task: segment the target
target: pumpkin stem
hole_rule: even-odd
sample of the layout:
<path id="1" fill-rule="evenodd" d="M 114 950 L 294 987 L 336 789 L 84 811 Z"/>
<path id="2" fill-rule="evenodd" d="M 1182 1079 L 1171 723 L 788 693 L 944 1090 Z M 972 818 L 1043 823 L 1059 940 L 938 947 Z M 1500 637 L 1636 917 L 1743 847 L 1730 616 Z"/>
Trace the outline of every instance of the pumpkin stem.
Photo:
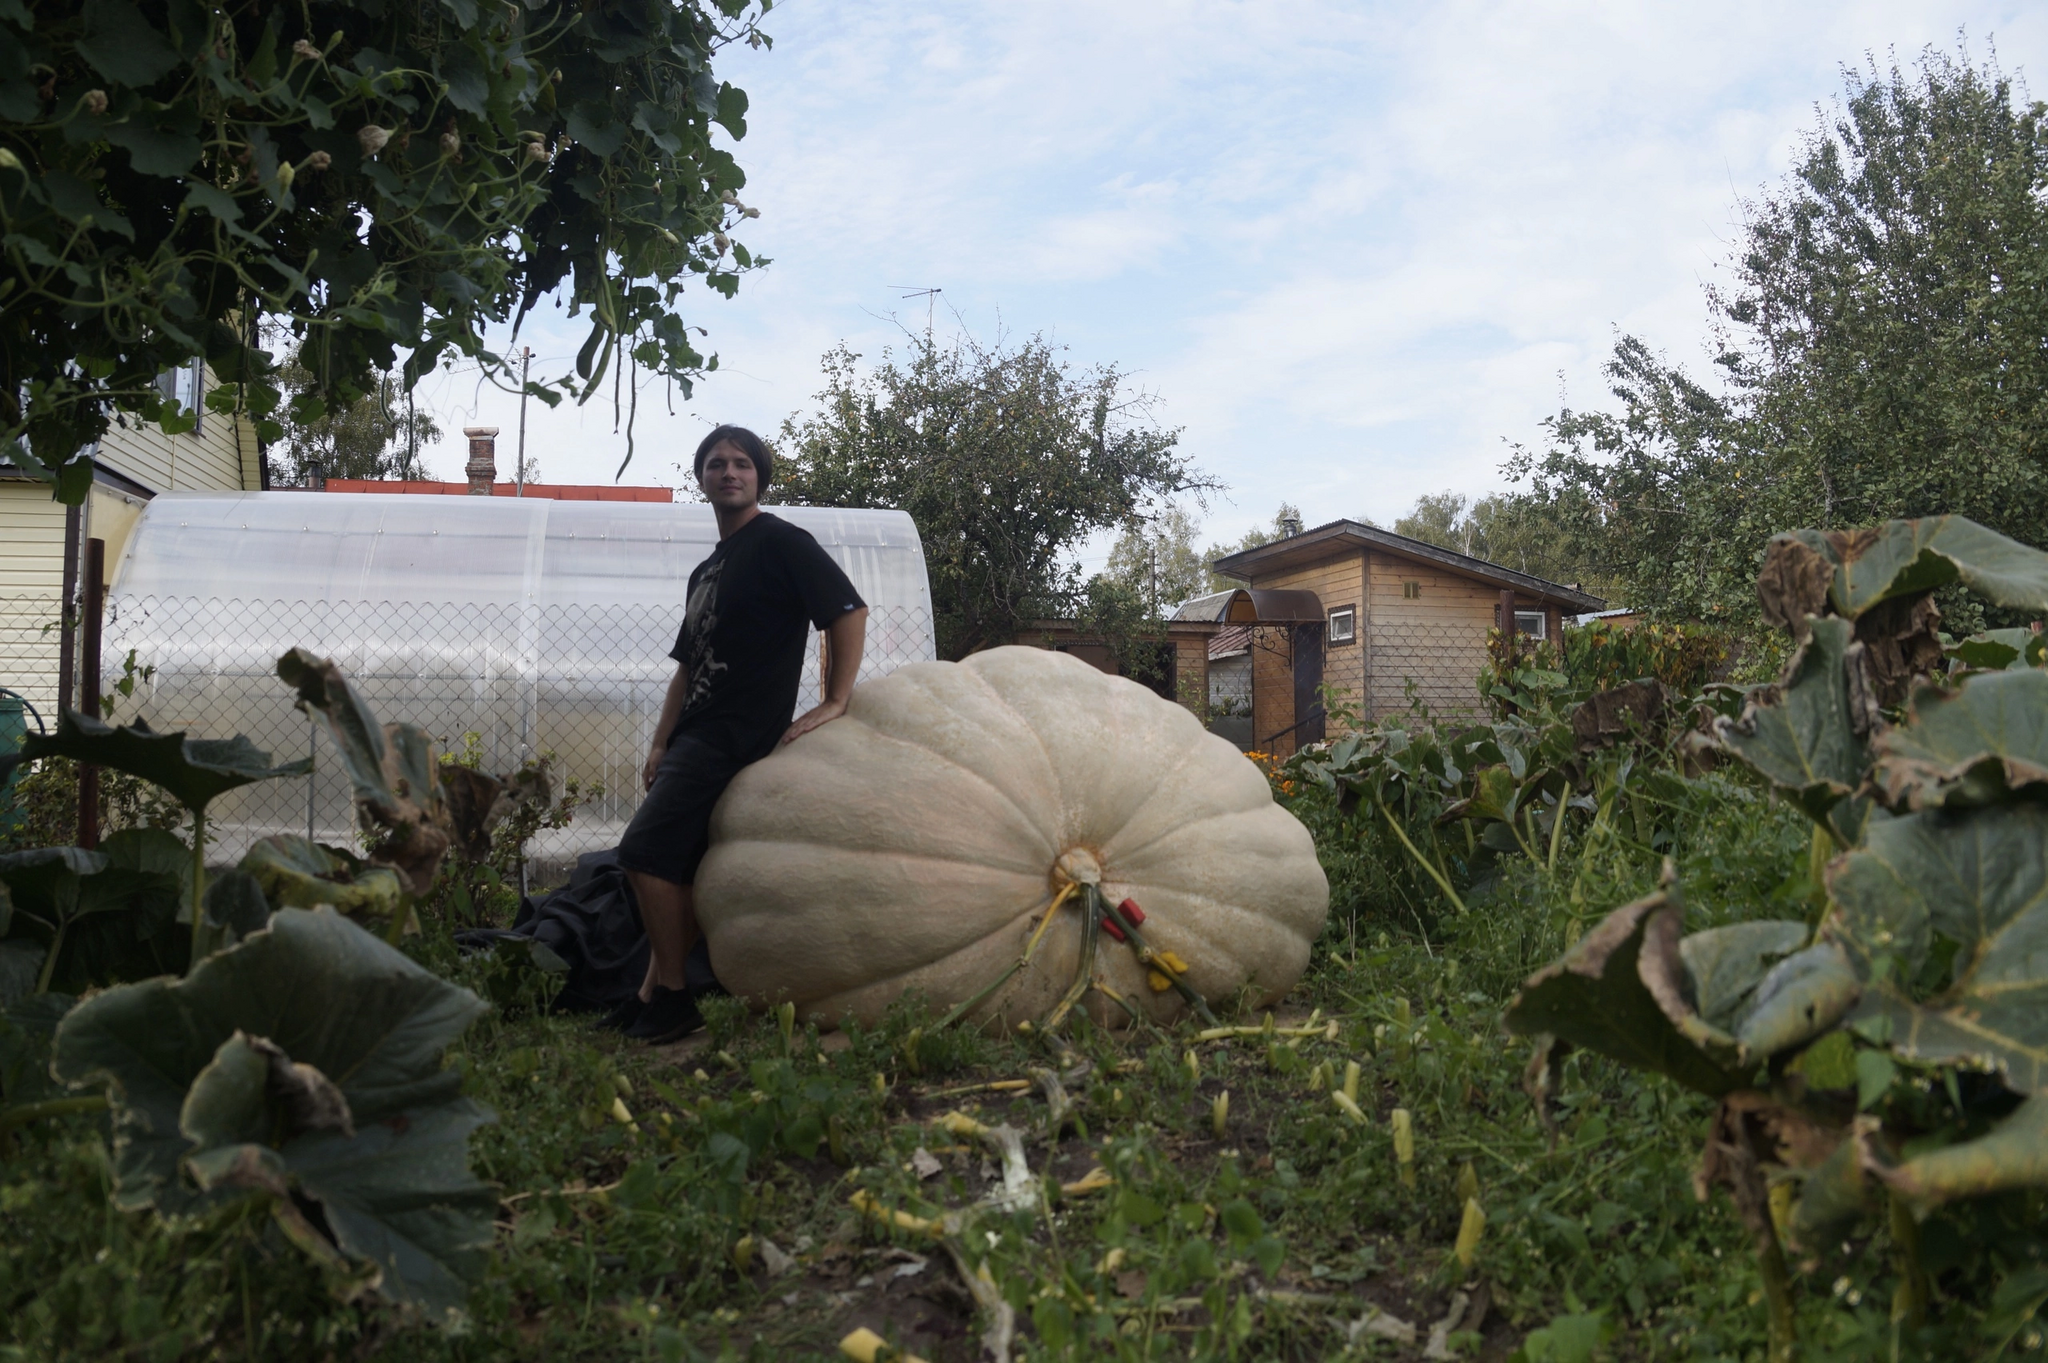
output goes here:
<path id="1" fill-rule="evenodd" d="M 1042 1029 L 1049 1032 L 1059 1027 L 1093 982 L 1099 923 L 1105 905 L 1095 886 L 1083 887 L 1084 900 L 1083 931 L 1080 955 L 1075 978 L 1063 997 L 1043 1021 Z"/>

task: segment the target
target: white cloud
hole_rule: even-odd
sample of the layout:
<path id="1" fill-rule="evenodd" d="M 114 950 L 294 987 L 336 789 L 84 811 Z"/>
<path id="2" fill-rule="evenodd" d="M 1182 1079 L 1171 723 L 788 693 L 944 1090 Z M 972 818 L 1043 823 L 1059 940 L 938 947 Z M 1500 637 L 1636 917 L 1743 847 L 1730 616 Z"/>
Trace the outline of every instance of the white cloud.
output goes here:
<path id="1" fill-rule="evenodd" d="M 1679 6 L 1616 3 L 1300 4 L 1284 7 L 1195 0 L 1112 6 L 1065 1 L 857 7 L 800 0 L 772 12 L 773 52 L 727 52 L 720 70 L 751 93 L 745 198 L 764 210 L 744 239 L 775 261 L 731 302 L 697 294 L 684 313 L 723 362 L 673 421 L 656 388 L 643 393 L 634 479 L 666 480 L 710 423 L 731 418 L 771 429 L 818 387 L 817 357 L 841 338 L 868 355 L 901 336 L 887 315 L 921 326 L 926 303 L 890 286 L 941 287 L 940 326 L 954 309 L 975 331 L 1054 332 L 1079 362 L 1115 361 L 1156 390 L 1198 461 L 1234 489 L 1210 517 L 1214 534 L 1234 536 L 1288 499 L 1313 519 L 1364 513 L 1389 521 L 1423 491 L 1496 487 L 1504 439 L 1530 439 L 1565 383 L 1576 404 L 1600 400 L 1599 368 L 1619 328 L 1696 363 L 1705 326 L 1701 293 L 1739 232 L 1737 201 L 1784 172 L 1815 115 L 1866 51 L 1949 48 L 1964 24 L 1980 57 L 1994 33 L 2004 68 L 2020 72 L 2048 37 L 2036 9 L 1994 1 Z M 552 480 L 607 481 L 624 450 L 607 401 L 575 412 L 533 413 L 529 442 Z M 572 356 L 584 329 L 542 314 L 529 337 L 544 356 Z M 514 404 L 488 393 L 477 410 L 511 434 Z M 469 402 L 473 378 L 439 382 L 433 400 Z M 462 462 L 453 438 L 436 457 L 444 474 Z"/>

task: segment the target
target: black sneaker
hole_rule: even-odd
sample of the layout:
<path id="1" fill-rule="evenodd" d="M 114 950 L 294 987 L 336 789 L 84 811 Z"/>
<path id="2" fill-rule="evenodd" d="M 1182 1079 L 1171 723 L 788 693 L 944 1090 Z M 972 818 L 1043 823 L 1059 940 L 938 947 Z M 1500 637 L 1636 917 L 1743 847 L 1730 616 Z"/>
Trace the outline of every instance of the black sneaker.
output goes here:
<path id="1" fill-rule="evenodd" d="M 687 989 L 678 990 L 657 986 L 652 997 L 645 1003 L 638 1017 L 625 1031 L 627 1038 L 657 1045 L 670 1043 L 701 1029 L 705 1024 L 696 1003 Z"/>
<path id="2" fill-rule="evenodd" d="M 636 992 L 628 995 L 595 1024 L 597 1029 L 624 1032 L 636 1022 L 646 1006 Z"/>

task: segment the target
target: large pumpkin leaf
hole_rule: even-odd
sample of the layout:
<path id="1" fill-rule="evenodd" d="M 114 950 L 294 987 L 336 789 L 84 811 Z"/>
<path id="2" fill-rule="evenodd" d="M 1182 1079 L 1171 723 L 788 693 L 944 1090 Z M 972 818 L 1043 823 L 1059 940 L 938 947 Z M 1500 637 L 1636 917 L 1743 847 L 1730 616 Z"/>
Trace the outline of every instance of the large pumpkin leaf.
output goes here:
<path id="1" fill-rule="evenodd" d="M 485 1009 L 475 996 L 440 979 L 329 909 L 280 909 L 267 929 L 201 963 L 187 978 L 117 987 L 81 1003 L 57 1029 L 55 1070 L 68 1083 L 105 1082 L 114 1108 L 116 1204 L 178 1213 L 239 1192 L 234 1180 L 220 1178 L 221 1158 L 202 1162 L 213 1191 L 185 1182 L 182 1165 L 193 1153 L 233 1159 L 247 1147 L 205 1143 L 270 1129 L 285 1143 L 256 1162 L 285 1172 L 306 1197 L 335 1199 L 327 1214 L 344 1248 L 375 1260 L 387 1295 L 437 1308 L 451 1304 L 450 1289 L 475 1267 L 475 1248 L 489 1237 L 489 1200 L 465 1169 L 466 1134 L 489 1115 L 460 1096 L 461 1076 L 441 1063 L 445 1046 Z M 309 1093 L 330 1081 L 345 1103 L 353 1136 L 294 1110 L 279 1065 Z M 259 1052 L 269 1066 L 264 1093 L 262 1119 L 250 1107 L 249 1055 Z"/>
<path id="2" fill-rule="evenodd" d="M 1922 1209 L 1957 1199 L 2028 1188 L 2048 1187 L 2048 1097 L 2038 1093 L 2026 1099 L 1986 1135 L 1920 1155 L 1893 1167 L 1871 1160 L 1879 1177 L 1894 1190 Z"/>
<path id="3" fill-rule="evenodd" d="M 298 691 L 300 707 L 323 717 L 353 785 L 359 816 L 366 827 L 381 829 L 384 836 L 370 851 L 370 862 L 396 870 L 406 891 L 424 894 L 454 836 L 429 736 L 411 724 L 380 725 L 369 707 L 331 660 L 320 659 L 304 649 L 294 649 L 278 659 L 277 674 Z"/>
<path id="4" fill-rule="evenodd" d="M 1739 923 L 1688 935 L 1679 942 L 1679 950 L 1692 990 L 1696 1011 L 1709 1025 L 1730 1032 L 1773 965 L 1803 946 L 1809 930 L 1801 923 L 1767 920 Z"/>
<path id="5" fill-rule="evenodd" d="M 188 738 L 184 733 L 157 734 L 141 721 L 118 728 L 68 708 L 61 713 L 55 735 L 30 734 L 22 751 L 30 760 L 54 755 L 125 772 L 160 786 L 188 809 L 199 813 L 221 793 L 257 781 L 305 774 L 313 768 L 310 758 L 274 765 L 268 752 L 259 749 L 244 735 L 224 740 Z"/>
<path id="6" fill-rule="evenodd" d="M 167 831 L 146 828 L 117 831 L 94 853 L 75 848 L 46 848 L 0 857 L 0 881 L 12 885 L 21 912 L 7 915 L 0 932 L 0 1005 L 37 987 L 46 964 L 49 987 L 72 994 L 107 984 L 146 978 L 182 969 L 189 950 L 177 924 L 189 895 L 190 859 L 186 845 Z M 32 954 L 38 970 L 20 991 L 20 973 Z M 53 946 L 58 954 L 54 963 L 47 958 Z"/>
<path id="7" fill-rule="evenodd" d="M 1833 941 L 1821 941 L 1779 962 L 1758 984 L 1734 1030 L 1747 1055 L 1763 1058 L 1799 1045 L 1825 1032 L 1851 1010 L 1863 989 L 1847 953 Z"/>
<path id="8" fill-rule="evenodd" d="M 270 905 L 309 908 L 325 903 L 358 920 L 384 919 L 399 911 L 403 892 L 395 870 L 371 866 L 343 851 L 316 843 L 298 835 L 277 835 L 257 841 L 239 863 L 239 868 L 253 877 Z"/>
<path id="9" fill-rule="evenodd" d="M 2013 627 L 1989 630 L 1972 635 L 1946 647 L 1944 651 L 1949 658 L 1967 668 L 1975 670 L 1994 671 L 2041 666 L 2048 637 L 2028 627 Z"/>
<path id="10" fill-rule="evenodd" d="M 232 945 L 267 927 L 272 910 L 261 884 L 255 877 L 240 869 L 232 869 L 212 878 L 204 894 L 204 905 L 208 923 L 220 935 L 221 945 Z"/>
<path id="11" fill-rule="evenodd" d="M 0 1102 L 13 1106 L 40 1101 L 62 1092 L 50 1073 L 51 1046 L 58 1023 L 76 1002 L 70 995 L 47 993 L 21 998 L 0 1011 Z"/>
<path id="12" fill-rule="evenodd" d="M 1510 1031 L 1523 1035 L 1546 1034 L 1637 1068 L 1663 1073 L 1693 1089 L 1717 1097 L 1747 1086 L 1749 1074 L 1740 1065 L 1733 1041 L 1704 1023 L 1678 995 L 1684 968 L 1676 938 L 1683 911 L 1669 887 L 1615 911 L 1554 964 L 1530 977 L 1508 1008 L 1504 1021 Z"/>
<path id="13" fill-rule="evenodd" d="M 1873 528 L 1845 532 L 1795 531 L 1791 536 L 1817 553 L 1834 568 L 1828 594 L 1836 613 L 1853 619 L 1886 600 L 1921 594 L 1958 582 L 1998 605 L 2048 611 L 2048 554 L 2010 539 L 1959 515 L 1890 521 Z"/>
<path id="14" fill-rule="evenodd" d="M 110 863 L 106 871 L 86 879 L 81 886 L 81 916 L 67 935 L 63 953 L 53 974 L 53 987 L 72 993 L 184 970 L 190 959 L 189 931 L 179 926 L 189 912 L 192 860 L 186 843 L 166 830 L 147 828 L 122 829 L 101 842 Z"/>
<path id="15" fill-rule="evenodd" d="M 1753 690 L 1739 719 L 1717 718 L 1714 731 L 1727 749 L 1789 797 L 1818 822 L 1826 823 L 1831 810 L 1861 785 L 1869 766 L 1869 749 L 1855 727 L 1843 656 L 1853 641 L 1853 626 L 1845 620 L 1825 616 L 1810 621 L 1810 634 L 1789 663 L 1783 681 Z"/>
<path id="16" fill-rule="evenodd" d="M 0 1009 L 5 1009 L 17 1001 L 34 994 L 48 949 L 34 941 L 24 940 L 0 939 Z"/>
<path id="17" fill-rule="evenodd" d="M 1922 1063 L 1951 1063 L 1999 1071 L 2014 1090 L 2038 1094 L 2048 1082 L 2048 807 L 2030 803 L 1963 812 L 1934 810 L 1872 824 L 1866 844 L 1836 861 L 1827 878 L 1836 907 L 1828 927 L 1873 977 L 1858 1014 L 1888 1018 L 1892 1050 Z"/>
<path id="18" fill-rule="evenodd" d="M 467 1098 L 455 1097 L 400 1120 L 391 1118 L 361 1127 L 351 1139 L 336 1131 L 315 1132 L 293 1139 L 282 1151 L 286 1168 L 304 1193 L 318 1201 L 340 1249 L 379 1266 L 378 1288 L 390 1297 L 444 1313 L 460 1306 L 469 1282 L 481 1276 L 492 1240 L 498 1195 L 468 1169 L 468 1140 L 476 1128 L 495 1119 L 488 1109 Z"/>
<path id="19" fill-rule="evenodd" d="M 1913 697 L 1907 722 L 1880 735 L 1874 744 L 1874 780 L 1888 802 L 1916 809 L 1942 804 L 1983 804 L 1996 802 L 2023 788 L 2048 786 L 2048 673 L 2032 668 L 1973 677 L 1955 692 L 1924 690 Z"/>

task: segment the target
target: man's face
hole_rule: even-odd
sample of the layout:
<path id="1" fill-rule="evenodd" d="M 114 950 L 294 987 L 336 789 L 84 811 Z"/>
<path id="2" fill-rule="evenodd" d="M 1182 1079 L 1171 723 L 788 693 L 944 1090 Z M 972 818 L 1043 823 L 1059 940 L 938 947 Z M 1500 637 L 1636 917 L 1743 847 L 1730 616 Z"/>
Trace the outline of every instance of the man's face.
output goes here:
<path id="1" fill-rule="evenodd" d="M 729 441 L 721 441 L 707 455 L 699 478 L 702 491 L 714 507 L 735 510 L 743 509 L 756 503 L 759 497 L 759 473 L 754 461 L 742 450 Z"/>

